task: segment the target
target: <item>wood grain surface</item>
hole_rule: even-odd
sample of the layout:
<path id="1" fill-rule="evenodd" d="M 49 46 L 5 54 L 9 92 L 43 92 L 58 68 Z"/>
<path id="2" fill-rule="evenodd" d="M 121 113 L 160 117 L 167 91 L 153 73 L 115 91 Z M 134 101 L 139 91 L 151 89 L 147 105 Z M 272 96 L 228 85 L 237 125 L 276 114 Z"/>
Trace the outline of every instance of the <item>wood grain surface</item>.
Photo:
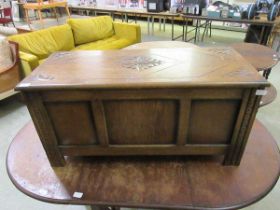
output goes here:
<path id="1" fill-rule="evenodd" d="M 148 43 L 145 49 L 139 49 L 112 51 L 94 51 L 60 52 L 53 54 L 29 76 L 17 86 L 17 90 L 21 90 L 26 99 L 28 108 L 42 143 L 53 166 L 62 166 L 64 162 L 63 156 L 109 156 L 140 155 L 225 155 L 224 165 L 239 165 L 259 104 L 261 97 L 256 94 L 256 90 L 264 88 L 270 84 L 256 71 L 254 67 L 232 48 L 221 47 L 211 48 L 201 48 L 188 44 L 183 44 L 184 48 L 165 48 L 157 49 L 151 48 L 161 43 Z M 175 41 L 171 46 L 179 44 Z"/>
<path id="2" fill-rule="evenodd" d="M 168 87 L 170 88 L 212 86 L 239 86 L 254 87 L 267 86 L 270 84 L 257 73 L 253 67 L 239 54 L 231 48 L 206 48 L 190 47 L 192 48 L 156 49 L 130 50 L 128 54 L 128 50 L 110 51 L 82 51 L 58 52 L 53 54 L 41 65 L 37 68 L 17 86 L 16 90 L 21 90 L 25 91 L 37 89 L 62 89 L 115 88 L 159 88 Z"/>
<path id="3" fill-rule="evenodd" d="M 44 150 L 36 133 L 33 123 L 28 123 L 17 135 L 10 146 L 7 156 L 7 170 L 10 178 L 17 188 L 24 193 L 36 199 L 53 203 L 76 204 L 110 206 L 185 209 L 234 209 L 246 206 L 259 200 L 272 189 L 279 177 L 280 167 L 280 157 L 278 148 L 275 141 L 262 124 L 256 121 L 251 132 L 244 156 L 239 167 L 223 166 L 216 160 L 222 160 L 218 157 L 203 157 L 150 158 L 146 157 L 130 158 L 123 157 L 105 158 L 66 158 L 66 167 L 51 167 Z M 80 199 L 72 197 L 74 192 L 82 192 L 84 196 Z"/>
<path id="4" fill-rule="evenodd" d="M 271 85 L 270 87 L 266 87 L 267 93 L 266 95 L 262 96 L 261 102 L 260 103 L 260 107 L 266 106 L 267 105 L 271 103 L 276 99 L 277 95 L 277 91 L 275 87 L 276 86 Z"/>
<path id="5" fill-rule="evenodd" d="M 195 47 L 199 48 L 199 46 L 195 45 L 196 44 L 186 42 L 178 41 L 154 41 L 150 42 L 143 42 L 128 46 L 129 47 L 123 48 L 123 50 L 140 49 L 144 49 L 161 48 L 197 48 Z"/>
<path id="6" fill-rule="evenodd" d="M 233 48 L 238 52 L 250 63 L 259 71 L 261 71 L 272 68 L 273 67 L 277 64 L 279 60 L 279 56 L 276 51 L 266 46 L 258 44 L 252 43 L 235 43 L 231 45 L 229 45 Z"/>

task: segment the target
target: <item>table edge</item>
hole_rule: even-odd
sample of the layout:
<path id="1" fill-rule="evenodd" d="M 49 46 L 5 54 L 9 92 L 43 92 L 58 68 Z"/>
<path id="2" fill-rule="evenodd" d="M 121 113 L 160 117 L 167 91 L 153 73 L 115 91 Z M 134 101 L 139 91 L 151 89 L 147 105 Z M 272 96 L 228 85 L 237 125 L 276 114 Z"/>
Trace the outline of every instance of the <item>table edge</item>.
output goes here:
<path id="1" fill-rule="evenodd" d="M 12 142 L 9 146 L 6 156 L 6 170 L 9 177 L 11 181 L 17 189 L 26 195 L 37 200 L 50 203 L 57 204 L 62 204 L 83 205 L 106 206 L 122 207 L 127 208 L 149 208 L 166 209 L 199 210 L 203 209 L 204 210 L 234 210 L 246 207 L 251 205 L 259 201 L 271 192 L 274 187 L 278 181 L 280 174 L 280 167 L 278 168 L 278 172 L 273 183 L 269 187 L 268 185 L 267 191 L 265 191 L 255 198 L 237 205 L 222 207 L 204 207 L 202 206 L 196 207 L 188 205 L 189 206 L 173 205 L 154 205 L 156 204 L 148 205 L 140 205 L 124 203 L 120 202 L 121 203 L 99 202 L 89 202 L 82 200 L 71 200 L 67 199 L 63 200 L 57 199 L 52 199 L 37 195 L 31 192 L 26 190 L 17 184 L 11 175 L 9 170 L 8 163 L 8 156 Z M 277 148 L 277 149 L 280 154 L 280 150 L 274 138 L 267 129 L 260 121 L 256 119 L 253 124 L 259 124 L 267 133 L 273 140 L 273 142 Z M 15 139 L 24 129 L 32 124 L 32 120 L 28 121 L 18 132 L 13 139 Z"/>

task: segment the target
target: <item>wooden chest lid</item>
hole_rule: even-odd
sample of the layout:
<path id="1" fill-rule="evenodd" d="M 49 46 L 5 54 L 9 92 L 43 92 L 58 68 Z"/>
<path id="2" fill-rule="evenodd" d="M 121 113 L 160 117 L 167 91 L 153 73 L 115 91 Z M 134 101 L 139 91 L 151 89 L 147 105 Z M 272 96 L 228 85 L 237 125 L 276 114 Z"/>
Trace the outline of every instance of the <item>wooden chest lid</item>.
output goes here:
<path id="1" fill-rule="evenodd" d="M 179 88 L 205 86 L 203 87 L 222 86 L 233 86 L 256 87 L 268 86 L 269 84 L 241 55 L 231 48 L 175 48 L 173 49 L 126 50 L 104 51 L 78 51 L 58 52 L 53 54 L 41 65 L 36 69 L 16 87 L 16 90 L 53 89 L 74 89 L 101 88 Z"/>

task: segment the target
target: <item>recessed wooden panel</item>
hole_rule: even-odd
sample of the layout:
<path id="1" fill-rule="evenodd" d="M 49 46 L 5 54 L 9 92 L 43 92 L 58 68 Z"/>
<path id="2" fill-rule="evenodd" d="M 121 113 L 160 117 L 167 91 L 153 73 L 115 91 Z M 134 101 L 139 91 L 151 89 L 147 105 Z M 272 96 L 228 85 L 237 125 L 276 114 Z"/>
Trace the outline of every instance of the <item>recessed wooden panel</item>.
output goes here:
<path id="1" fill-rule="evenodd" d="M 174 100 L 162 100 L 112 100 L 103 102 L 106 118 L 110 144 L 174 144 L 176 140 L 176 135 L 178 116 L 178 101 Z"/>
<path id="2" fill-rule="evenodd" d="M 94 122 L 91 112 L 90 103 L 88 102 L 62 102 L 60 103 L 46 103 L 46 107 L 49 113 L 49 115 L 53 123 L 54 127 L 58 140 L 59 144 L 64 145 L 80 145 L 97 144 L 97 140 Z"/>
<path id="3" fill-rule="evenodd" d="M 195 100 L 192 102 L 191 109 L 189 135 L 187 141 L 188 143 L 197 144 L 229 144 L 231 139 L 232 134 L 238 114 L 240 106 L 240 100 Z"/>

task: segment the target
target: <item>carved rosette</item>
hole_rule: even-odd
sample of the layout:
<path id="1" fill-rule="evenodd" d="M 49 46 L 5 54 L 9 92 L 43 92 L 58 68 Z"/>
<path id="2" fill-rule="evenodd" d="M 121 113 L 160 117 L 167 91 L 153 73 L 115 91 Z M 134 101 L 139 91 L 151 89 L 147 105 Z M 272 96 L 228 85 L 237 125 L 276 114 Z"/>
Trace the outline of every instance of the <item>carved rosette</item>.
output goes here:
<path id="1" fill-rule="evenodd" d="M 138 71 L 142 71 L 154 68 L 155 67 L 162 65 L 164 62 L 164 61 L 158 58 L 151 56 L 132 56 L 134 57 L 129 57 L 123 60 L 122 61 L 122 67 L 129 69 L 135 70 Z"/>

